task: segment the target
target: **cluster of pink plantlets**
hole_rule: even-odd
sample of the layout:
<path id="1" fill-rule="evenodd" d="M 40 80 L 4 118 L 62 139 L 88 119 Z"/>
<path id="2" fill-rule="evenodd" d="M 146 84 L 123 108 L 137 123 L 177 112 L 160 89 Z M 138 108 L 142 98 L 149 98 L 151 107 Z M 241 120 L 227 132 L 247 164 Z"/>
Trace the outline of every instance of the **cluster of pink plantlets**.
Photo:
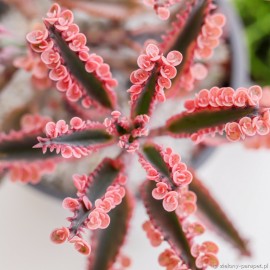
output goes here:
<path id="1" fill-rule="evenodd" d="M 166 249 L 165 251 L 161 253 L 158 259 L 160 265 L 167 268 L 166 269 L 166 270 L 175 269 L 182 269 L 184 270 L 189 268 L 185 265 L 183 265 L 181 261 L 177 255 L 174 251 L 175 250 L 170 249 Z"/>
<path id="2" fill-rule="evenodd" d="M 151 74 L 151 71 L 155 68 L 159 74 L 157 80 L 157 84 L 155 88 L 155 99 L 160 102 L 164 102 L 166 100 L 164 92 L 164 88 L 168 90 L 171 86 L 171 82 L 170 79 L 173 79 L 176 75 L 177 72 L 175 66 L 178 66 L 182 60 L 182 56 L 180 52 L 174 51 L 169 52 L 166 58 L 161 54 L 159 48 L 154 44 L 148 44 L 145 50 L 147 54 L 141 54 L 138 58 L 137 64 L 141 68 L 131 73 L 130 80 L 134 85 L 127 91 L 131 93 L 131 104 L 135 104 L 138 98 L 139 98 L 140 94 L 149 78 Z"/>
<path id="3" fill-rule="evenodd" d="M 204 242 L 200 245 L 195 245 L 193 246 L 191 251 L 193 256 L 197 257 L 196 262 L 197 267 L 202 268 L 204 268 L 208 266 L 215 267 L 217 267 L 219 264 L 218 259 L 217 261 L 216 255 L 218 251 L 219 250 L 217 245 L 215 243 L 211 242 Z"/>
<path id="4" fill-rule="evenodd" d="M 193 89 L 196 80 L 202 80 L 206 78 L 208 72 L 208 68 L 202 61 L 209 59 L 213 56 L 214 50 L 219 44 L 221 35 L 223 34 L 223 28 L 225 24 L 226 20 L 225 16 L 220 13 L 216 13 L 212 15 L 208 14 L 205 18 L 205 23 L 201 30 L 201 32 L 197 39 L 192 53 L 194 53 L 195 60 L 193 64 L 186 66 L 189 67 L 185 70 L 185 74 L 182 77 L 180 84 L 187 90 L 189 91 Z M 209 5 L 209 9 L 214 8 L 213 6 Z"/>
<path id="5" fill-rule="evenodd" d="M 72 212 L 72 216 L 67 219 L 70 223 L 69 227 L 60 227 L 51 232 L 51 240 L 58 245 L 67 242 L 72 243 L 78 252 L 89 256 L 89 270 L 123 269 L 130 265 L 130 260 L 120 252 L 125 240 L 134 203 L 134 199 L 127 184 L 128 161 L 129 155 L 135 155 L 146 172 L 146 179 L 140 187 L 140 196 L 145 206 L 149 219 L 143 227 L 152 245 L 157 246 L 166 241 L 169 246 L 159 257 L 159 264 L 168 270 L 201 269 L 218 266 L 218 245 L 210 241 L 201 242 L 200 237 L 207 229 L 201 223 L 197 214 L 199 208 L 213 226 L 218 228 L 244 255 L 249 253 L 246 243 L 239 234 L 217 203 L 180 156 L 171 148 L 153 143 L 156 136 L 169 136 L 176 139 L 187 138 L 199 144 L 210 136 L 223 140 L 224 131 L 229 141 L 235 141 L 258 135 L 268 135 L 270 129 L 269 108 L 263 101 L 263 91 L 258 85 L 247 88 L 213 87 L 209 90 L 203 89 L 196 93 L 194 99 L 185 100 L 185 110 L 169 118 L 163 126 L 151 128 L 151 121 L 157 105 L 173 97 L 180 103 L 178 97 L 186 94 L 185 90 L 193 91 L 197 82 L 207 76 L 207 61 L 213 54 L 223 35 L 223 27 L 226 21 L 224 15 L 216 12 L 212 0 L 200 1 L 188 0 L 182 1 L 147 1 L 155 10 L 161 19 L 166 20 L 170 15 L 169 6 L 182 2 L 171 29 L 164 36 L 162 42 L 150 41 L 145 42 L 137 59 L 138 69 L 132 72 L 127 92 L 130 98 L 129 116 L 125 116 L 118 103 L 116 89 L 118 82 L 114 79 L 109 65 L 105 63 L 102 56 L 89 52 L 86 36 L 80 32 L 78 25 L 74 23 L 73 11 L 53 4 L 44 20 L 44 28 L 32 31 L 26 36 L 30 49 L 27 57 L 16 61 L 17 66 L 32 72 L 33 76 L 42 79 L 48 77 L 63 95 L 68 108 L 76 112 L 70 120 L 59 119 L 55 122 L 46 117 L 26 115 L 22 120 L 21 130 L 0 134 L 0 152 L 5 158 L 1 165 L 1 170 L 9 169 L 12 180 L 37 183 L 44 174 L 52 171 L 56 162 L 62 158 L 79 159 L 86 157 L 111 145 L 115 145 L 118 152 L 116 157 L 106 158 L 89 174 L 73 174 L 73 181 L 77 191 L 77 196 L 64 198 L 62 207 Z M 187 30 L 192 32 L 190 39 L 182 49 L 182 44 Z M 85 230 L 91 231 L 92 236 L 90 242 L 83 238 Z M 27 152 L 19 159 L 14 148 Z M 198 21 L 194 28 L 190 28 L 191 18 Z M 40 155 L 37 148 L 41 148 L 44 156 Z"/>
<path id="6" fill-rule="evenodd" d="M 175 212 L 183 227 L 183 231 L 189 244 L 192 248 L 191 249 L 192 255 L 196 258 L 196 262 L 197 267 L 202 268 L 209 266 L 217 266 L 219 263 L 216 254 L 218 250 L 217 246 L 211 242 L 207 242 L 209 247 L 216 247 L 216 249 L 212 252 L 211 248 L 199 249 L 201 252 L 193 252 L 194 249 L 198 250 L 199 245 L 195 243 L 195 238 L 203 234 L 206 229 L 198 222 L 190 222 L 188 218 L 190 215 L 195 213 L 197 209 L 196 202 L 197 199 L 196 194 L 188 189 L 189 184 L 192 182 L 192 176 L 191 172 L 187 170 L 186 164 L 182 162 L 180 156 L 174 153 L 171 148 L 167 148 L 164 150 L 157 146 L 155 146 L 160 153 L 166 165 L 171 177 L 167 178 L 163 177 L 155 168 L 141 156 L 139 160 L 146 171 L 148 179 L 156 182 L 156 186 L 152 191 L 153 198 L 157 200 L 163 200 L 162 204 L 164 209 L 169 212 L 175 211 Z M 147 234 L 147 236 L 153 246 L 157 246 L 161 244 L 164 239 L 162 234 L 154 228 L 155 220 L 144 223 L 143 227 Z M 161 259 L 160 265 L 165 266 L 169 269 L 179 269 L 174 267 L 186 267 L 185 262 L 177 258 L 177 260 L 169 259 L 171 256 L 175 257 L 175 251 L 168 250 L 160 257 L 162 258 L 168 256 L 167 260 Z M 172 268 L 169 268 L 170 263 L 174 264 Z M 207 244 L 202 244 L 203 248 Z M 164 262 L 167 261 L 168 265 Z"/>
<path id="7" fill-rule="evenodd" d="M 191 207 L 192 201 L 188 201 L 188 208 L 184 199 L 188 190 L 185 188 L 192 182 L 192 174 L 188 171 L 185 163 L 181 162 L 181 157 L 177 154 L 173 153 L 171 148 L 166 148 L 164 151 L 157 146 L 158 150 L 160 153 L 170 172 L 173 183 L 169 183 L 167 179 L 162 178 L 162 174 L 161 174 L 146 160 L 142 156 L 138 159 L 147 173 L 147 178 L 156 182 L 157 182 L 156 187 L 152 193 L 153 197 L 158 200 L 163 200 L 163 206 L 165 210 L 170 212 L 175 211 L 178 207 L 184 209 L 195 209 L 195 206 Z M 176 186 L 178 191 L 174 191 Z M 180 200 L 181 204 L 179 205 Z"/>
<path id="8" fill-rule="evenodd" d="M 196 56 L 200 59 L 206 59 L 210 58 L 213 54 L 214 49 L 219 45 L 219 39 L 222 35 L 223 31 L 223 29 L 222 29 L 226 22 L 225 17 L 223 14 L 218 13 L 213 15 L 208 15 L 205 20 L 206 24 L 202 27 L 202 31 L 197 40 L 198 46 L 198 47 L 195 52 Z"/>
<path id="9" fill-rule="evenodd" d="M 209 90 L 205 89 L 200 90 L 198 94 L 195 94 L 195 98 L 186 100 L 185 103 L 186 112 L 180 114 L 173 117 L 167 121 L 167 125 L 169 125 L 177 119 L 180 119 L 191 113 L 207 111 L 215 111 L 215 112 L 232 108 L 244 108 L 247 106 L 252 107 L 256 109 L 259 105 L 262 95 L 262 89 L 258 86 L 253 86 L 248 89 L 242 87 L 235 90 L 229 87 L 217 88 L 219 87 L 214 87 Z M 205 135 L 211 134 L 213 136 L 217 133 L 221 134 L 225 131 L 227 138 L 232 141 L 237 141 L 241 138 L 243 139 L 247 136 L 253 136 L 257 134 L 266 135 L 269 133 L 270 118 L 269 120 L 269 109 L 261 108 L 258 117 L 257 115 L 245 116 L 237 121 L 239 122 L 231 122 L 224 125 L 203 129 L 200 129 L 198 132 L 188 135 L 193 141 L 198 142 L 204 139 Z M 183 133 L 181 136 L 185 136 Z M 177 135 L 172 135 L 173 136 L 179 136 Z"/>
<path id="10" fill-rule="evenodd" d="M 74 213 L 74 216 L 68 219 L 71 223 L 71 228 L 59 228 L 53 231 L 51 235 L 52 241 L 58 244 L 66 241 L 67 240 L 75 245 L 75 249 L 84 254 L 89 255 L 91 251 L 91 246 L 81 237 L 81 233 L 84 227 L 90 230 L 105 229 L 109 226 L 110 222 L 109 212 L 122 202 L 123 197 L 125 196 L 125 190 L 124 186 L 127 178 L 122 174 L 119 174 L 117 178 L 114 180 L 114 184 L 108 187 L 103 197 L 96 200 L 94 204 L 88 199 L 87 193 L 93 183 L 95 175 L 99 172 L 99 168 L 89 176 L 85 175 L 73 175 L 74 185 L 76 186 L 77 190 L 78 199 L 68 197 L 63 200 L 63 208 L 67 209 Z M 89 212 L 88 216 L 81 224 L 75 225 L 77 219 L 81 218 L 80 208 L 84 208 L 85 212 Z M 121 166 L 119 163 L 115 166 Z M 74 242 L 74 235 L 76 240 Z"/>
<path id="11" fill-rule="evenodd" d="M 103 58 L 95 54 L 89 54 L 89 49 L 86 45 L 86 39 L 85 35 L 79 32 L 79 27 L 73 23 L 73 13 L 69 10 L 61 11 L 59 4 L 54 4 L 49 11 L 46 18 L 44 18 L 44 22 L 49 30 L 53 28 L 64 40 L 70 49 L 77 54 L 79 58 L 85 65 L 85 70 L 90 73 L 93 73 L 96 78 L 101 81 L 104 88 L 107 92 L 111 103 L 115 106 L 116 99 L 115 94 L 111 89 L 117 85 L 117 83 L 112 77 L 109 66 L 103 62 Z M 41 54 L 41 61 L 50 69 L 49 76 L 52 81 L 56 81 L 56 87 L 59 91 L 66 92 L 66 96 L 70 101 L 75 102 L 82 98 L 82 105 L 87 108 L 96 100 L 91 100 L 85 93 L 83 89 L 77 81 L 72 79 L 72 75 L 66 67 L 65 64 L 65 59 L 61 58 L 59 51 L 53 44 L 52 38 L 48 35 L 49 32 L 46 28 L 44 31 L 36 30 L 27 35 L 27 41 L 31 44 L 31 48 L 36 52 Z"/>
<path id="12" fill-rule="evenodd" d="M 37 160 L 31 163 L 24 160 L 17 160 L 15 161 L 11 160 L 2 161 L 0 167 L 1 170 L 10 170 L 10 179 L 13 181 L 19 181 L 23 183 L 29 183 L 29 182 L 34 184 L 39 182 L 42 175 L 46 173 L 50 173 L 54 171 L 55 165 L 52 160 L 44 160 L 46 161 Z M 19 141 L 26 137 L 32 137 L 36 138 L 36 136 L 42 133 L 45 125 L 51 120 L 49 117 L 29 114 L 25 114 L 21 120 L 20 125 L 22 129 L 18 131 L 12 130 L 8 133 L 0 132 L 0 143 L 5 144 L 11 143 L 15 140 Z"/>
<path id="13" fill-rule="evenodd" d="M 218 46 L 220 42 L 220 38 L 223 33 L 223 28 L 226 22 L 226 19 L 224 15 L 220 13 L 211 14 L 211 10 L 216 8 L 211 1 L 205 1 L 206 4 L 204 20 L 204 24 L 201 29 L 196 40 L 191 45 L 188 52 L 189 57 L 183 67 L 183 70 L 181 76 L 179 76 L 177 82 L 174 87 L 170 90 L 169 95 L 174 95 L 177 88 L 181 87 L 188 91 L 192 91 L 195 85 L 197 80 L 203 80 L 207 75 L 208 71 L 208 67 L 203 61 L 207 60 L 213 56 L 214 49 Z M 186 3 L 187 7 L 183 15 L 177 18 L 177 22 L 172 26 L 174 26 L 173 30 L 169 32 L 165 37 L 164 35 L 164 42 L 160 45 L 165 48 L 172 40 L 176 33 L 181 32 L 182 28 L 191 12 L 192 8 L 196 1 L 189 1 Z"/>
<path id="14" fill-rule="evenodd" d="M 15 67 L 21 68 L 29 72 L 31 72 L 32 76 L 31 77 L 32 84 L 38 89 L 42 90 L 48 88 L 52 85 L 52 81 L 48 78 L 48 69 L 39 56 L 35 54 L 30 50 L 28 50 L 28 52 L 26 56 L 19 57 L 15 59 L 14 64 Z"/>
<path id="15" fill-rule="evenodd" d="M 119 137 L 119 141 L 118 144 L 121 148 L 126 150 L 128 152 L 132 153 L 139 149 L 139 143 L 137 139 L 138 138 L 143 136 L 147 136 L 149 131 L 147 127 L 147 125 L 149 121 L 149 116 L 147 115 L 140 115 L 136 116 L 134 120 L 132 122 L 126 117 L 121 117 L 121 113 L 118 111 L 113 111 L 111 114 L 112 118 L 107 118 L 104 120 L 104 124 L 108 133 L 115 136 Z M 120 126 L 126 130 L 130 130 L 132 132 L 129 134 L 120 135 L 116 128 Z M 129 142 L 129 141 L 132 137 L 134 140 L 133 142 Z M 132 125 L 136 126 L 136 128 L 132 127 Z"/>
<path id="16" fill-rule="evenodd" d="M 70 157 L 80 158 L 88 155 L 92 152 L 99 148 L 99 144 L 94 147 L 88 146 L 83 147 L 81 146 L 72 146 L 66 145 L 52 141 L 53 138 L 59 137 L 63 135 L 70 135 L 77 131 L 81 131 L 91 129 L 89 130 L 94 130 L 94 129 L 98 130 L 104 128 L 104 125 L 100 123 L 89 121 L 83 121 L 80 117 L 75 117 L 70 120 L 70 127 L 64 120 L 60 120 L 55 123 L 50 121 L 46 124 L 45 129 L 46 138 L 39 137 L 37 138 L 39 142 L 35 147 L 41 147 L 44 154 L 49 148 L 51 152 L 56 149 L 56 153 L 60 153 L 65 158 L 72 158 Z M 103 143 L 100 147 L 105 147 Z M 111 144 L 109 142 L 107 145 Z"/>
<path id="17" fill-rule="evenodd" d="M 179 2 L 181 2 L 181 0 L 166 0 L 162 1 L 154 0 L 144 0 L 144 2 L 145 4 L 153 7 L 160 19 L 165 20 L 167 20 L 170 16 L 170 11 L 169 7 L 170 7 Z"/>

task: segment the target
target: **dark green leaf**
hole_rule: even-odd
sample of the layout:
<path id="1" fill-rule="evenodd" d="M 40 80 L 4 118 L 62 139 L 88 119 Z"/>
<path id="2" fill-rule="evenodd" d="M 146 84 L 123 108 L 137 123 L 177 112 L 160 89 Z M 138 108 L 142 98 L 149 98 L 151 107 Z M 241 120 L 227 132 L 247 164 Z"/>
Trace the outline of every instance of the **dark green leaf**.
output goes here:
<path id="1" fill-rule="evenodd" d="M 133 116 L 136 117 L 137 115 L 148 114 L 146 115 L 151 115 L 151 111 L 152 107 L 154 101 L 155 89 L 157 78 L 157 74 L 155 68 L 151 75 L 148 80 L 148 81 L 145 86 L 141 93 L 141 94 L 136 103 L 133 109 Z"/>
<path id="2" fill-rule="evenodd" d="M 121 204 L 111 211 L 109 212 L 110 220 L 110 224 L 108 228 L 103 230 L 96 230 L 93 235 L 94 247 L 91 254 L 90 259 L 90 264 L 87 270 L 105 270 L 110 269 L 110 266 L 114 263 L 116 259 L 120 249 L 125 239 L 128 228 L 129 218 L 130 220 L 131 204 L 130 199 L 127 193 L 123 199 Z"/>
<path id="3" fill-rule="evenodd" d="M 83 130 L 81 131 L 77 131 L 71 134 L 66 135 L 62 135 L 56 138 L 51 139 L 49 143 L 54 143 L 60 145 L 66 145 L 83 146 L 87 147 L 88 146 L 96 146 L 110 142 L 113 138 L 112 136 L 107 133 L 105 129 L 96 129 L 92 128 L 94 129 Z"/>
<path id="4" fill-rule="evenodd" d="M 104 107 L 109 109 L 113 109 L 112 101 L 108 93 L 104 88 L 101 82 L 95 77 L 91 74 L 86 71 L 84 64 L 78 57 L 76 53 L 71 50 L 70 49 L 67 44 L 62 38 L 60 34 L 57 32 L 53 26 L 49 26 L 49 30 L 53 39 L 58 47 L 67 67 L 70 72 L 84 88 L 90 97 L 96 101 Z"/>
<path id="5" fill-rule="evenodd" d="M 212 196 L 206 187 L 194 176 L 192 182 L 189 187 L 191 191 L 195 193 L 197 197 L 197 204 L 200 211 L 217 230 L 222 233 L 223 237 L 224 236 L 240 250 L 242 254 L 246 255 L 250 255 L 250 251 L 248 250 L 247 243 L 239 234 L 238 232 L 224 212 L 218 203 Z"/>
<path id="6" fill-rule="evenodd" d="M 0 160 L 12 161 L 13 160 L 27 160 L 29 161 L 39 159 L 43 159 L 55 156 L 57 154 L 53 153 L 49 153 L 43 154 L 42 153 L 39 149 L 34 149 L 33 147 L 36 143 L 36 137 L 38 136 L 34 136 L 30 137 L 26 137 L 18 140 L 4 141 L 0 143 Z"/>
<path id="7" fill-rule="evenodd" d="M 106 192 L 108 187 L 112 185 L 121 171 L 121 167 L 113 160 L 106 157 L 94 171 L 93 171 L 91 175 L 93 179 L 85 194 L 94 206 L 96 200 L 102 198 Z M 91 211 L 86 209 L 83 204 L 82 204 L 79 210 L 78 210 L 76 218 L 72 221 L 72 227 L 71 231 L 76 233 L 78 229 L 84 222 L 87 218 Z"/>
<path id="8" fill-rule="evenodd" d="M 193 7 L 192 10 L 184 27 L 178 36 L 170 47 L 165 45 L 167 53 L 172 50 L 176 50 L 182 52 L 183 58 L 182 62 L 177 68 L 177 75 L 172 81 L 173 85 L 171 89 L 173 89 L 174 83 L 179 81 L 180 76 L 182 76 L 182 72 L 189 60 L 192 56 L 192 52 L 191 50 L 193 46 L 194 42 L 196 42 L 197 37 L 200 35 L 202 27 L 205 17 L 206 11 L 209 7 L 209 2 L 211 1 L 205 0 L 201 0 L 198 4 Z"/>
<path id="9" fill-rule="evenodd" d="M 159 173 L 161 173 L 166 177 L 170 178 L 170 173 L 168 167 L 164 161 L 160 153 L 157 149 L 155 145 L 151 144 L 145 144 L 143 147 L 143 152 L 152 165 L 157 169 Z"/>
<path id="10" fill-rule="evenodd" d="M 156 200 L 152 197 L 152 191 L 155 187 L 155 182 L 151 181 L 145 181 L 141 189 L 141 194 L 148 214 L 154 226 L 161 232 L 165 239 L 166 239 L 173 249 L 176 249 L 177 253 L 180 254 L 182 260 L 192 269 L 196 269 L 195 262 L 195 258 L 191 255 L 190 250 L 190 246 L 188 241 L 182 229 L 182 227 L 177 216 L 174 211 L 170 212 L 165 211 L 162 204 L 162 201 Z"/>
<path id="11" fill-rule="evenodd" d="M 202 0 L 193 8 L 193 12 L 190 15 L 186 24 L 184 28 L 177 39 L 176 40 L 172 47 L 168 49 L 168 51 L 175 50 L 176 50 L 180 51 L 183 55 L 183 64 L 185 61 L 186 56 L 190 45 L 195 41 L 199 35 L 200 34 L 202 25 L 205 18 L 205 11 L 209 4 L 209 0 Z"/>
<path id="12" fill-rule="evenodd" d="M 167 121 L 166 130 L 171 133 L 178 134 L 191 134 L 196 132 L 201 129 L 218 126 L 229 122 L 236 121 L 240 119 L 245 116 L 252 115 L 256 114 L 258 108 L 254 107 L 246 107 L 242 108 L 236 108 L 226 109 L 218 111 L 211 111 L 207 110 L 205 111 L 197 112 L 186 114 L 179 114 L 179 117 L 173 117 Z"/>

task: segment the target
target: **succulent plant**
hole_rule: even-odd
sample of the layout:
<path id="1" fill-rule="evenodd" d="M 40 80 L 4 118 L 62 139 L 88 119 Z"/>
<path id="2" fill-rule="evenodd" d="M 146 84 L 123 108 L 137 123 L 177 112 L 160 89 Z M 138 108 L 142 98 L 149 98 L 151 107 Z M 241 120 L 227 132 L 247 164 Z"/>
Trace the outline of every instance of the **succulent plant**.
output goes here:
<path id="1" fill-rule="evenodd" d="M 55 88 L 61 93 L 63 106 L 67 109 L 66 119 L 58 115 L 59 101 L 51 105 L 50 110 L 55 106 L 54 121 L 49 117 L 36 113 L 23 115 L 20 129 L 0 133 L 0 146 L 1 170 L 8 173 L 13 181 L 36 184 L 47 174 L 51 174 L 57 165 L 64 161 L 72 163 L 76 159 L 96 159 L 96 151 L 108 154 L 89 174 L 83 174 L 79 171 L 72 176 L 77 193 L 76 197 L 65 197 L 62 206 L 73 214 L 68 219 L 70 226 L 56 228 L 51 235 L 51 240 L 58 244 L 66 242 L 72 243 L 77 251 L 89 257 L 87 270 L 123 269 L 129 266 L 130 259 L 121 252 L 128 230 L 135 199 L 142 200 L 149 218 L 142 226 L 153 247 L 168 241 L 168 247 L 159 257 L 159 264 L 167 269 L 201 269 L 218 266 L 218 245 L 211 241 L 201 241 L 200 236 L 207 230 L 200 220 L 201 215 L 244 255 L 251 254 L 246 243 L 219 205 L 204 185 L 197 177 L 193 168 L 183 160 L 175 150 L 158 141 L 158 137 L 166 137 L 176 141 L 187 138 L 199 147 L 255 138 L 257 147 L 262 135 L 267 138 L 270 128 L 268 92 L 257 85 L 235 89 L 223 85 L 197 90 L 213 64 L 210 60 L 216 47 L 226 38 L 222 31 L 227 19 L 216 7 L 212 0 L 197 1 L 191 0 L 146 1 L 162 20 L 172 20 L 164 23 L 166 31 L 160 40 L 147 40 L 142 44 L 140 34 L 148 31 L 160 34 L 158 29 L 137 29 L 137 33 L 130 39 L 131 31 L 120 31 L 123 43 L 137 53 L 137 68 L 132 61 L 128 65 L 129 55 L 122 59 L 119 51 L 106 57 L 112 62 L 108 65 L 102 56 L 102 49 L 99 54 L 89 49 L 86 36 L 74 21 L 74 14 L 70 9 L 79 9 L 94 15 L 103 16 L 121 27 L 121 20 L 142 7 L 135 1 L 121 1 L 95 2 L 63 0 L 53 4 L 43 19 L 43 24 L 27 34 L 28 50 L 27 55 L 16 59 L 14 64 L 31 72 L 33 84 L 38 88 Z M 147 175 L 140 185 L 139 194 L 129 186 L 129 163 L 135 159 L 140 163 Z M 158 116 L 162 124 L 156 128 L 151 122 L 161 104 L 171 101 L 179 105 L 179 111 L 172 112 L 168 119 L 161 112 Z M 118 83 L 132 69 L 126 95 L 118 89 Z M 104 39 L 105 46 L 117 46 L 99 35 L 97 39 Z M 87 230 L 91 231 L 91 240 L 86 239 L 83 233 Z M 112 5 L 118 13 L 112 13 L 107 5 Z M 120 71 L 110 69 L 118 65 Z M 193 90 L 194 98 L 189 97 Z M 107 150 L 114 146 L 114 151 Z"/>

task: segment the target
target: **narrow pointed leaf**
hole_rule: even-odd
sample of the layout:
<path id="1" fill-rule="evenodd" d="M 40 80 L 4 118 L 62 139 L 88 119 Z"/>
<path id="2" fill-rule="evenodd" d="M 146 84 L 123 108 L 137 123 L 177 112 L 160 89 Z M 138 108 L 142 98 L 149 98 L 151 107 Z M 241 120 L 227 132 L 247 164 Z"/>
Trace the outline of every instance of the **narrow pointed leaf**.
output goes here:
<path id="1" fill-rule="evenodd" d="M 105 158 L 94 171 L 90 174 L 90 184 L 86 191 L 85 195 L 90 201 L 94 205 L 96 200 L 101 198 L 106 194 L 107 188 L 113 184 L 120 172 L 122 168 L 118 161 L 113 160 L 109 158 Z M 87 218 L 91 211 L 92 210 L 87 210 L 82 203 L 81 206 L 77 212 L 75 218 L 72 222 L 71 231 L 75 234 L 77 233 L 78 229 L 84 222 Z"/>
<path id="2" fill-rule="evenodd" d="M 197 204 L 200 211 L 215 228 L 228 240 L 241 251 L 242 254 L 250 256 L 250 252 L 247 245 L 247 241 L 242 238 L 234 226 L 221 208 L 217 201 L 213 198 L 209 191 L 203 184 L 203 183 L 194 176 L 192 181 L 189 187 L 191 191 L 195 193 L 197 197 Z"/>
<path id="3" fill-rule="evenodd" d="M 92 242 L 94 242 L 94 247 L 92 251 L 91 255 L 89 259 L 89 265 L 88 270 L 105 270 L 109 269 L 115 261 L 123 244 L 126 237 L 127 232 L 132 209 L 132 203 L 127 192 L 126 195 L 123 199 L 121 204 L 116 207 L 116 208 L 109 212 L 110 220 L 110 224 L 108 228 L 103 230 L 97 230 L 93 232 Z"/>
<path id="4" fill-rule="evenodd" d="M 30 161 L 38 159 L 43 159 L 55 156 L 55 153 L 50 153 L 42 154 L 42 152 L 38 149 L 34 149 L 33 147 L 36 143 L 36 136 L 29 136 L 17 140 L 13 139 L 13 140 L 2 141 L 0 144 L 0 161 L 4 161 L 27 160 Z"/>
<path id="5" fill-rule="evenodd" d="M 240 119 L 245 116 L 257 114 L 257 107 L 244 107 L 242 108 L 236 108 L 226 109 L 218 111 L 211 111 L 207 110 L 199 112 L 189 113 L 190 114 L 184 113 L 174 116 L 167 121 L 166 126 L 166 131 L 175 135 L 182 134 L 191 134 L 205 128 L 213 127 L 225 124 L 229 122 L 236 121 Z"/>
<path id="6" fill-rule="evenodd" d="M 210 0 L 201 0 L 195 5 L 196 1 L 191 1 L 186 8 L 186 15 L 179 13 L 180 15 L 176 20 L 183 20 L 183 16 L 186 16 L 186 22 L 184 26 L 179 29 L 174 29 L 174 25 L 172 31 L 168 33 L 168 37 L 165 34 L 164 41 L 161 45 L 164 49 L 164 52 L 167 52 L 171 50 L 176 50 L 181 52 L 183 56 L 183 59 L 181 63 L 177 68 L 177 75 L 172 81 L 172 87 L 167 91 L 166 96 L 173 96 L 174 92 L 179 91 L 179 81 L 184 71 L 190 64 L 193 60 L 194 52 L 194 44 L 201 32 L 202 26 L 206 15 L 209 11 L 209 7 L 212 1 Z M 177 21 L 173 23 L 177 26 Z M 173 40 L 173 42 L 170 41 Z"/>
<path id="7" fill-rule="evenodd" d="M 56 138 L 51 139 L 50 142 L 53 143 L 65 145 L 87 146 L 89 146 L 98 145 L 109 142 L 113 137 L 107 133 L 104 129 L 88 129 L 90 130 L 77 131 L 73 133 L 65 135 L 62 135 Z"/>
<path id="8" fill-rule="evenodd" d="M 152 144 L 145 144 L 143 147 L 143 152 L 150 163 L 161 173 L 165 176 L 169 178 L 170 178 L 170 174 L 169 170 L 160 153 L 156 147 Z"/>
<path id="9" fill-rule="evenodd" d="M 86 129 L 74 131 L 70 130 L 63 134 L 55 138 L 46 138 L 38 137 L 39 143 L 35 145 L 35 148 L 42 148 L 45 153 L 49 148 L 52 152 L 55 148 L 57 153 L 61 151 L 62 157 L 69 157 L 73 156 L 79 158 L 77 157 L 85 156 L 92 153 L 94 151 L 107 146 L 114 142 L 114 137 L 107 133 L 105 129 L 99 125 L 95 127 L 89 127 Z M 63 155 L 63 152 L 67 146 L 73 149 L 71 154 L 68 156 Z M 80 156 L 76 156 L 76 151 L 79 151 Z"/>
<path id="10" fill-rule="evenodd" d="M 54 26 L 50 26 L 49 29 L 52 38 L 59 49 L 67 67 L 68 67 L 69 71 L 84 88 L 90 97 L 99 103 L 99 104 L 108 109 L 113 109 L 114 105 L 110 97 L 104 88 L 101 82 L 91 74 L 86 71 L 83 63 L 78 57 L 76 53 L 71 50 L 61 36 L 56 30 Z"/>
<path id="11" fill-rule="evenodd" d="M 133 109 L 133 116 L 136 117 L 137 115 L 148 114 L 146 115 L 151 115 L 151 113 L 154 101 L 155 89 L 157 78 L 158 77 L 156 72 L 154 70 L 148 80 L 148 83 L 147 83 L 142 91 L 140 96 L 135 105 Z"/>
<path id="12" fill-rule="evenodd" d="M 190 245 L 184 233 L 181 225 L 177 216 L 174 211 L 170 212 L 165 211 L 162 205 L 162 201 L 156 200 L 152 197 L 152 191 L 155 187 L 155 182 L 151 181 L 145 181 L 141 188 L 141 195 L 149 216 L 153 224 L 162 234 L 174 250 L 180 255 L 182 260 L 192 269 L 196 269 L 194 257 L 190 254 Z"/>
<path id="13" fill-rule="evenodd" d="M 205 17 L 206 9 L 208 8 L 209 2 L 208 0 L 201 0 L 193 9 L 190 16 L 189 17 L 185 26 L 174 43 L 171 47 L 167 49 L 167 51 L 176 50 L 180 51 L 183 55 L 183 59 L 182 64 L 184 64 L 184 63 L 187 58 L 187 53 L 190 45 L 196 40 L 199 35 L 201 31 L 201 27 L 203 23 Z"/>

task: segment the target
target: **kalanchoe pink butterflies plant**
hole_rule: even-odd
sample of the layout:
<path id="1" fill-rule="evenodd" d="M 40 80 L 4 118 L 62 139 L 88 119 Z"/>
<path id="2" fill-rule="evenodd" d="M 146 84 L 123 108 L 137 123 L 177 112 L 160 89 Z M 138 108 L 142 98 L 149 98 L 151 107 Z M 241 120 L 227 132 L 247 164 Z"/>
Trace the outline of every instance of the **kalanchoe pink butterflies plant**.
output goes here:
<path id="1" fill-rule="evenodd" d="M 218 245 L 210 241 L 200 241 L 200 237 L 206 229 L 199 220 L 193 221 L 198 209 L 242 254 L 248 255 L 249 251 L 246 244 L 210 193 L 196 177 L 195 173 L 172 148 L 154 142 L 157 136 L 166 136 L 176 138 L 189 138 L 196 144 L 215 136 L 225 140 L 223 133 L 229 141 L 236 141 L 257 135 L 268 135 L 270 128 L 269 110 L 263 101 L 263 91 L 258 85 L 247 88 L 215 87 L 198 91 L 194 98 L 185 100 L 183 109 L 167 120 L 164 126 L 149 129 L 149 124 L 157 106 L 170 98 L 176 98 L 194 89 L 197 81 L 204 79 L 207 74 L 207 65 L 205 61 L 211 57 L 215 48 L 219 45 L 225 23 L 225 16 L 216 12 L 213 0 L 145 1 L 153 7 L 161 19 L 165 20 L 170 17 L 169 7 L 181 2 L 181 8 L 175 11 L 173 23 L 161 42 L 151 41 L 146 42 L 137 60 L 138 68 L 130 74 L 129 101 L 129 115 L 124 114 L 117 100 L 117 81 L 101 56 L 91 52 L 87 45 L 87 39 L 75 22 L 72 11 L 54 3 L 43 20 L 44 28 L 32 31 L 26 37 L 29 44 L 28 58 L 16 60 L 16 65 L 32 71 L 36 77 L 48 82 L 47 77 L 39 74 L 46 74 L 58 90 L 63 93 L 63 98 L 75 114 L 68 123 L 60 118 L 56 123 L 47 117 L 36 115 L 25 115 L 22 119 L 20 131 L 13 131 L 8 134 L 2 133 L 0 137 L 1 169 L 10 171 L 11 179 L 27 183 L 37 183 L 43 174 L 53 171 L 56 164 L 66 158 L 74 158 L 79 159 L 112 145 L 118 145 L 118 155 L 113 158 L 106 157 L 90 174 L 74 174 L 73 179 L 77 192 L 77 198 L 66 197 L 63 202 L 63 208 L 67 209 L 73 214 L 67 219 L 70 223 L 69 227 L 61 227 L 54 230 L 51 235 L 51 240 L 58 244 L 66 242 L 72 243 L 77 251 L 89 257 L 88 270 L 125 269 L 131 262 L 121 252 L 121 247 L 124 243 L 134 203 L 133 196 L 127 185 L 126 155 L 135 155 L 146 173 L 146 179 L 140 187 L 140 194 L 150 219 L 143 224 L 143 229 L 153 246 L 159 246 L 164 240 L 170 245 L 158 258 L 159 264 L 167 269 L 201 269 L 218 266 Z M 84 237 L 85 230 L 90 230 L 92 234 L 90 241 Z"/>

